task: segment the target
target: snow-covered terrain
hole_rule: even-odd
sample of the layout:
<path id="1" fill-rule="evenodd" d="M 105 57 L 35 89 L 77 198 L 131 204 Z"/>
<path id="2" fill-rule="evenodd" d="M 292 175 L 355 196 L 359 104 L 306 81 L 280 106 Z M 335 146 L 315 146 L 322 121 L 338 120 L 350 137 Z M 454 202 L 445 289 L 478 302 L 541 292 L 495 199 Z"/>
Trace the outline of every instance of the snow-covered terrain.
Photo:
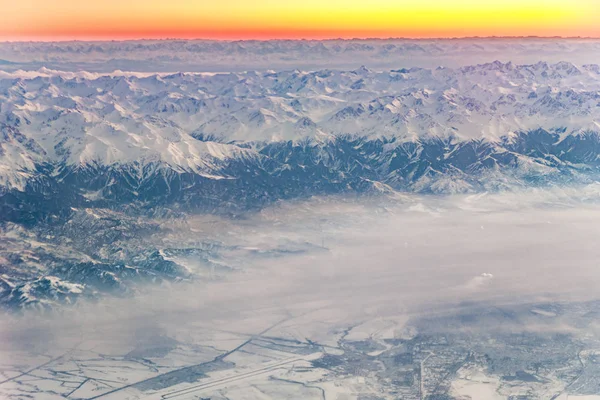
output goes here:
<path id="1" fill-rule="evenodd" d="M 396 137 L 406 140 L 424 137 L 455 137 L 459 139 L 497 139 L 520 131 L 564 128 L 567 133 L 599 130 L 600 66 L 591 64 L 577 66 L 569 62 L 518 65 L 496 62 L 457 68 L 373 70 L 363 67 L 350 71 L 321 70 L 309 72 L 294 70 L 277 72 L 144 74 L 127 73 L 97 74 L 82 72 L 71 73 L 42 69 L 32 72 L 0 72 L 1 123 L 14 127 L 38 144 L 52 161 L 63 156 L 57 147 L 68 153 L 68 162 L 125 162 L 160 153 L 163 160 L 179 165 L 193 164 L 193 154 L 221 157 L 232 154 L 221 146 L 205 147 L 196 140 L 229 142 L 297 140 L 347 134 L 374 137 Z"/>
<path id="2" fill-rule="evenodd" d="M 459 68 L 413 69 L 373 71 L 363 67 L 350 71 L 321 70 L 312 72 L 295 71 L 212 74 L 103 74 L 61 72 L 44 69 L 34 72 L 4 72 L 0 74 L 0 185 L 9 190 L 28 191 L 30 182 L 44 178 L 60 186 L 72 179 L 87 200 L 107 198 L 107 187 L 128 192 L 128 197 L 141 199 L 159 175 L 172 190 L 174 176 L 207 181 L 216 190 L 243 182 L 274 187 L 274 178 L 302 180 L 308 192 L 313 187 L 333 187 L 337 181 L 344 187 L 368 186 L 380 190 L 387 185 L 419 191 L 456 192 L 475 190 L 484 182 L 476 177 L 487 174 L 485 182 L 498 186 L 514 183 L 514 176 L 546 179 L 568 170 L 590 175 L 598 164 L 600 101 L 600 68 L 596 65 L 575 65 L 568 62 L 523 65 L 495 62 Z M 109 169 L 118 176 L 102 184 L 89 178 Z M 275 198 L 298 195 L 290 193 Z"/>
<path id="3" fill-rule="evenodd" d="M 0 43 L 0 311 L 0 377 L 0 398 L 312 399 L 533 399 L 594 398 L 600 394 L 596 241 L 600 206 L 600 41 L 594 39 L 515 39 L 302 41 L 240 42 L 178 41 Z"/>

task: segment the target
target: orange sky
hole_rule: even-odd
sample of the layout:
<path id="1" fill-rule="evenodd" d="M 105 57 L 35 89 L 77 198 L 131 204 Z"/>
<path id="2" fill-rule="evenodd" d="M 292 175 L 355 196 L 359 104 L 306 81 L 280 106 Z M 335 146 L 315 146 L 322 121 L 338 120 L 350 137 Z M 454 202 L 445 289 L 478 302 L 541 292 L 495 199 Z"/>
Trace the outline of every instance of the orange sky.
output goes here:
<path id="1" fill-rule="evenodd" d="M 600 0 L 334 0 L 168 0 L 0 0 L 0 40 L 38 40 L 172 38 L 248 39 L 293 38 L 416 37 L 512 36 L 599 36 Z"/>

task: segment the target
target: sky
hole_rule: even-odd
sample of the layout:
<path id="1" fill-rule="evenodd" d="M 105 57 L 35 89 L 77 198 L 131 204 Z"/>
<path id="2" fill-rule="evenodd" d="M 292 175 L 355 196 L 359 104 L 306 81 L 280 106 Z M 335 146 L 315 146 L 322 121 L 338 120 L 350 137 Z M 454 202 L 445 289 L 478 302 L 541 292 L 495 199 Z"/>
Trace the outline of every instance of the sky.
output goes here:
<path id="1" fill-rule="evenodd" d="M 600 0 L 377 0 L 182 0 L 103 0 L 99 1 L 65 0 L 0 0 L 0 40 L 67 40 L 165 38 L 252 39 L 301 39 L 393 37 L 419 38 L 481 36 L 600 36 L 600 29 L 596 22 L 600 16 Z"/>

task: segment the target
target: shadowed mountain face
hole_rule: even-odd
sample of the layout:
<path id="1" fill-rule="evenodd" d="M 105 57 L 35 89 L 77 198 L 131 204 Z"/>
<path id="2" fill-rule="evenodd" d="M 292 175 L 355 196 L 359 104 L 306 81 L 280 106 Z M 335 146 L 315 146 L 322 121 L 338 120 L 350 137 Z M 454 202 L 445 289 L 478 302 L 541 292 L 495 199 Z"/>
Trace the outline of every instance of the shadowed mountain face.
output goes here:
<path id="1" fill-rule="evenodd" d="M 600 136 L 593 132 L 561 137 L 560 132 L 549 132 L 541 129 L 501 138 L 498 142 L 482 140 L 459 141 L 437 138 L 403 142 L 393 139 L 372 139 L 348 136 L 340 136 L 323 141 L 307 139 L 296 142 L 248 143 L 240 146 L 241 156 L 213 162 L 209 170 L 201 173 L 179 170 L 165 163 L 155 162 L 144 165 L 139 162 L 115 165 L 67 165 L 55 164 L 37 165 L 21 190 L 17 188 L 4 188 L 0 196 L 1 217 L 3 221 L 28 224 L 70 217 L 72 207 L 107 208 L 135 214 L 194 212 L 240 213 L 261 208 L 276 201 L 322 195 L 346 193 L 383 193 L 393 191 L 442 194 L 471 193 L 559 183 L 588 183 L 597 179 L 600 165 Z"/>

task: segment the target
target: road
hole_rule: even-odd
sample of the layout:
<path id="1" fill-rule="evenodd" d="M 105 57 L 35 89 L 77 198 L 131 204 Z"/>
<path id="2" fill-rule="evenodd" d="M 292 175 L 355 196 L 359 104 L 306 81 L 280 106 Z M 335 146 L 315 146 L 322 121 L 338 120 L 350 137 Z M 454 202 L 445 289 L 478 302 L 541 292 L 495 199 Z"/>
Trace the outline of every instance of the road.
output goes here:
<path id="1" fill-rule="evenodd" d="M 429 355 L 423 359 L 420 363 L 420 386 L 419 390 L 420 398 L 421 400 L 425 399 L 424 380 L 424 369 L 425 363 L 434 353 L 429 351 Z"/>
<path id="2" fill-rule="evenodd" d="M 34 371 L 45 367 L 61 359 L 78 348 L 79 344 L 73 348 L 68 350 L 62 354 L 42 364 L 36 366 L 32 368 L 13 377 L 0 381 L 0 385 L 1 385 L 19 378 L 27 375 Z"/>
<path id="3" fill-rule="evenodd" d="M 238 351 L 250 343 L 254 339 L 263 335 L 272 329 L 294 318 L 290 316 L 277 322 L 266 328 L 262 331 L 252 336 L 236 347 L 220 355 L 209 361 L 181 368 L 163 373 L 150 378 L 135 382 L 89 398 L 86 400 L 93 400 L 102 398 L 119 392 L 151 381 L 173 373 L 180 372 L 184 373 L 187 370 L 200 367 L 221 361 L 228 356 Z"/>
<path id="4" fill-rule="evenodd" d="M 162 399 L 169 399 L 207 389 L 213 388 L 225 384 L 229 384 L 247 378 L 254 377 L 280 369 L 282 369 L 285 365 L 300 361 L 304 361 L 307 357 L 293 357 L 265 367 L 259 368 L 248 372 L 214 380 L 202 384 L 187 388 L 168 393 L 161 396 Z"/>

